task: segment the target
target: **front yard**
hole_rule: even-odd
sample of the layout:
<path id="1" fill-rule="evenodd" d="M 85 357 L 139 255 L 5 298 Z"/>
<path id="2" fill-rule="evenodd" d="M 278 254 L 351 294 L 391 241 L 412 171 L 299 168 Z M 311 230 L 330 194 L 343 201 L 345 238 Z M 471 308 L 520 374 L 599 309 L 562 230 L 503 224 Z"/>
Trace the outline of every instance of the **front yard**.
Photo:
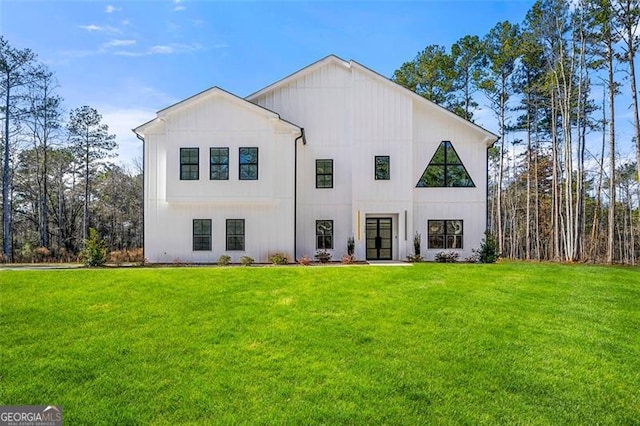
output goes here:
<path id="1" fill-rule="evenodd" d="M 182 423 L 309 424 L 409 424 L 458 423 L 555 424 L 638 424 L 640 417 L 640 268 L 514 263 L 493 265 L 449 264 L 422 264 L 406 267 L 133 268 L 129 269 L 28 271 L 0 271 L 0 405 L 41 404 L 62 405 L 66 424 L 171 424 Z"/>

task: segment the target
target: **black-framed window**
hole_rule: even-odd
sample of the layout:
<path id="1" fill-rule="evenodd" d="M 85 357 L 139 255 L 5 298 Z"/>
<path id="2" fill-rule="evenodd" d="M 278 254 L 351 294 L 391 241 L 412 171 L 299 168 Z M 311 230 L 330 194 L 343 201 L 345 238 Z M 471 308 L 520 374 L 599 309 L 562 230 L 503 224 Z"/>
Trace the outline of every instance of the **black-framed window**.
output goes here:
<path id="1" fill-rule="evenodd" d="M 316 159 L 316 188 L 333 188 L 333 159 Z"/>
<path id="2" fill-rule="evenodd" d="M 333 220 L 316 220 L 316 233 L 317 249 L 333 249 Z"/>
<path id="3" fill-rule="evenodd" d="M 226 251 L 245 251 L 245 219 L 226 219 Z"/>
<path id="4" fill-rule="evenodd" d="M 180 180 L 199 180 L 199 148 L 180 148 Z"/>
<path id="5" fill-rule="evenodd" d="M 375 180 L 390 180 L 390 156 L 375 156 Z"/>
<path id="6" fill-rule="evenodd" d="M 240 147 L 239 150 L 239 180 L 258 180 L 258 147 Z"/>
<path id="7" fill-rule="evenodd" d="M 463 220 L 428 220 L 428 249 L 463 249 Z"/>
<path id="8" fill-rule="evenodd" d="M 229 147 L 211 147 L 210 150 L 210 180 L 229 180 Z"/>
<path id="9" fill-rule="evenodd" d="M 443 141 L 439 146 L 416 186 L 419 187 L 475 187 L 474 183 L 450 141 Z"/>
<path id="10" fill-rule="evenodd" d="M 211 251 L 212 222 L 211 219 L 193 219 L 193 251 Z"/>

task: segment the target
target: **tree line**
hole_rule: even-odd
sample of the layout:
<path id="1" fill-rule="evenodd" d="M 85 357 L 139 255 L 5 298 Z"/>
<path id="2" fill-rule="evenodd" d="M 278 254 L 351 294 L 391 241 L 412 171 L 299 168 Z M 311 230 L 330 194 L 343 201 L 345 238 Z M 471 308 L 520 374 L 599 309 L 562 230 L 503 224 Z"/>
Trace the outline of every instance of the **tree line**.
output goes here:
<path id="1" fill-rule="evenodd" d="M 2 151 L 2 262 L 65 260 L 75 260 L 82 249 L 91 227 L 97 230 L 110 251 L 131 250 L 142 246 L 142 166 L 131 172 L 112 163 L 117 143 L 97 110 L 89 106 L 74 107 L 66 116 L 54 73 L 37 60 L 36 54 L 29 49 L 17 49 L 0 35 L 0 118 L 3 124 L 0 139 Z"/>
<path id="2" fill-rule="evenodd" d="M 449 47 L 430 45 L 394 72 L 394 81 L 472 121 L 482 102 L 486 102 L 497 120 L 499 140 L 490 151 L 490 179 L 489 186 L 490 224 L 503 257 L 518 259 L 636 263 L 640 254 L 640 132 L 635 63 L 639 42 L 640 0 L 539 0 L 530 9 L 522 23 L 499 22 L 484 36 L 467 35 Z M 616 131 L 616 100 L 623 90 L 632 92 L 628 110 L 633 121 L 632 140 L 621 140 Z M 635 156 L 623 159 L 618 153 L 623 143 L 635 146 Z"/>
<path id="3" fill-rule="evenodd" d="M 640 254 L 640 130 L 635 65 L 639 39 L 640 0 L 538 0 L 521 23 L 499 22 L 484 36 L 466 35 L 449 47 L 430 45 L 395 71 L 392 80 L 471 121 L 486 103 L 497 120 L 499 140 L 490 150 L 489 201 L 490 227 L 503 257 L 518 259 L 636 263 Z M 90 228 L 95 228 L 112 252 L 142 247 L 142 166 L 131 172 L 111 163 L 117 143 L 97 110 L 86 105 L 73 109 L 65 116 L 54 74 L 28 49 L 15 49 L 0 35 L 0 104 L 2 161 L 2 260 L 7 261 L 74 259 L 82 249 Z M 623 90 L 631 92 L 631 103 L 627 108 L 632 119 L 633 137 L 622 141 L 617 130 L 615 102 Z M 635 146 L 634 157 L 621 157 L 618 150 L 625 144 Z"/>

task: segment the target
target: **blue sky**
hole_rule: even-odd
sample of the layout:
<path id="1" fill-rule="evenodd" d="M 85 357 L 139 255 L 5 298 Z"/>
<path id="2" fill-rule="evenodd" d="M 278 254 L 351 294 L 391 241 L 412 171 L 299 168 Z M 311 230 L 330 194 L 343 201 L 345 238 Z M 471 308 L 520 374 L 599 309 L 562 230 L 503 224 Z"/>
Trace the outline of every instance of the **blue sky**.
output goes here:
<path id="1" fill-rule="evenodd" d="M 122 163 L 141 156 L 141 145 L 130 129 L 153 118 L 156 111 L 210 87 L 219 86 L 240 96 L 245 96 L 331 53 L 346 59 L 353 59 L 387 77 L 404 62 L 410 60 L 428 44 L 450 45 L 466 34 L 483 36 L 499 21 L 507 20 L 520 24 L 533 2 L 528 0 L 422 1 L 405 2 L 387 1 L 345 1 L 287 2 L 253 1 L 230 2 L 195 0 L 75 1 L 1 0 L 0 5 L 0 31 L 13 47 L 33 49 L 57 76 L 66 111 L 86 104 L 97 108 L 117 138 Z M 487 113 L 479 117 L 478 123 L 491 130 L 496 130 L 495 120 Z"/>

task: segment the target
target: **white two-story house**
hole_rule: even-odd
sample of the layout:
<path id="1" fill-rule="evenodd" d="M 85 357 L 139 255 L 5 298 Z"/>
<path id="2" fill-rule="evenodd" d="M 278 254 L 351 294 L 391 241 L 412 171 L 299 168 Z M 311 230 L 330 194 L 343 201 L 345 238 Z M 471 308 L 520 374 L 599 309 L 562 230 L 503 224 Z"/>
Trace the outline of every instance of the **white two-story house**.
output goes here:
<path id="1" fill-rule="evenodd" d="M 432 103 L 354 61 L 346 61 L 331 55 L 243 99 L 216 86 L 158 112 L 157 117 L 133 130 L 144 143 L 144 253 L 149 262 L 174 262 L 215 263 L 221 255 L 229 255 L 235 263 L 243 256 L 251 256 L 258 262 L 267 262 L 276 251 L 286 253 L 291 260 L 327 249 L 338 261 L 346 252 L 349 237 L 355 241 L 355 256 L 362 260 L 403 260 L 414 252 L 414 235 L 420 234 L 422 254 L 429 261 L 440 251 L 457 251 L 463 259 L 481 244 L 487 217 L 487 150 L 497 139 L 496 135 Z"/>

